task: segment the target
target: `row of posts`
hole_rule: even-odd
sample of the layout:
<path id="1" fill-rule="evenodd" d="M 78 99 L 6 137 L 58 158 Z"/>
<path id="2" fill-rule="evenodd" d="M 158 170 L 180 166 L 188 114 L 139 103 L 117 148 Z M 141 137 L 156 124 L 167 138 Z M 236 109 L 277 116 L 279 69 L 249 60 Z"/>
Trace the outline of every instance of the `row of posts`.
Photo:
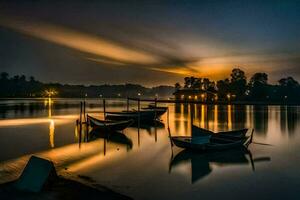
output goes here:
<path id="1" fill-rule="evenodd" d="M 80 104 L 80 113 L 79 120 L 76 121 L 77 128 L 79 124 L 79 144 L 82 140 L 82 132 L 83 128 L 82 126 L 84 123 L 86 130 L 86 132 L 84 140 L 87 141 L 88 141 L 88 134 L 89 128 L 88 115 L 86 112 L 86 101 L 81 101 Z M 130 108 L 129 102 L 130 100 L 134 100 L 138 101 L 138 127 L 140 127 L 140 109 L 141 111 L 140 102 L 142 100 L 138 99 L 133 99 L 127 98 L 127 111 L 129 111 L 129 106 Z M 106 120 L 106 101 L 107 100 L 103 99 L 103 108 L 104 120 Z M 169 108 L 167 111 L 167 118 L 168 128 L 169 126 Z M 155 98 L 154 101 L 155 104 L 154 105 L 155 109 L 157 106 L 157 98 Z M 157 115 L 155 111 L 155 120 Z M 138 135 L 139 133 L 139 128 L 138 130 Z"/>

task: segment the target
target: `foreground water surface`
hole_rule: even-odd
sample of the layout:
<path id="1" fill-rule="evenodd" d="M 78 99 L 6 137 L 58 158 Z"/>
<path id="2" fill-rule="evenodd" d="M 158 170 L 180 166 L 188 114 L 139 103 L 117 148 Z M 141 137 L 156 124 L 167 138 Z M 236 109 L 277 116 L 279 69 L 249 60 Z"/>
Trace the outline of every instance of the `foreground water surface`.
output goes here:
<path id="1" fill-rule="evenodd" d="M 79 132 L 75 122 L 79 115 L 79 105 L 80 99 L 34 99 L 30 100 L 0 100 L 0 183 L 16 178 L 24 166 L 30 155 L 34 154 L 53 160 L 59 172 L 87 176 L 97 183 L 137 199 L 214 199 L 218 198 L 227 199 L 298 199 L 300 182 L 300 139 L 299 134 L 300 106 L 263 106 L 241 105 L 205 105 L 169 104 L 169 121 L 166 114 L 162 116 L 162 122 L 151 126 L 141 126 L 140 129 L 132 127 L 108 139 L 104 137 L 79 144 Z M 191 135 L 191 109 L 194 113 L 193 124 L 197 126 L 215 131 L 223 131 L 244 128 L 255 128 L 254 143 L 250 145 L 249 151 L 232 151 L 209 153 L 191 153 L 170 145 L 167 128 L 169 126 L 172 135 Z M 99 118 L 103 118 L 101 103 L 99 99 L 87 99 L 87 112 L 91 115 Z M 126 101 L 118 100 L 108 100 L 106 110 L 122 110 L 126 108 Z M 130 106 L 136 109 L 138 104 L 132 102 Z"/>

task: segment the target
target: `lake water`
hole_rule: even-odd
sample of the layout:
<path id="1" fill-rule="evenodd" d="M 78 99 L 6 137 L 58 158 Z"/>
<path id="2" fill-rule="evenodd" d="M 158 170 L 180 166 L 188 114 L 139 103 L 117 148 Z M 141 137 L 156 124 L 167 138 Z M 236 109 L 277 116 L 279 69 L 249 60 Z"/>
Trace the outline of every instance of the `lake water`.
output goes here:
<path id="1" fill-rule="evenodd" d="M 53 160 L 59 172 L 63 174 L 80 175 L 91 177 L 95 182 L 136 199 L 285 199 L 299 199 L 300 185 L 300 107 L 294 106 L 263 106 L 241 105 L 201 105 L 169 104 L 169 124 L 165 113 L 162 117 L 162 122 L 153 126 L 126 129 L 123 133 L 109 139 L 101 138 L 78 144 L 79 132 L 75 122 L 79 115 L 79 105 L 80 99 L 34 99 L 30 100 L 0 100 L 0 183 L 14 179 L 18 176 L 31 154 Z M 223 131 L 244 128 L 254 128 L 254 144 L 249 145 L 249 151 L 229 151 L 214 153 L 190 153 L 176 147 L 171 148 L 167 130 L 168 124 L 172 135 L 191 135 L 191 110 L 194 110 L 193 124 L 214 131 Z M 89 99 L 87 103 L 87 112 L 92 116 L 103 118 L 101 100 Z M 107 100 L 107 110 L 121 110 L 126 108 L 126 101 L 118 100 Z M 131 108 L 137 108 L 136 104 L 132 101 Z"/>

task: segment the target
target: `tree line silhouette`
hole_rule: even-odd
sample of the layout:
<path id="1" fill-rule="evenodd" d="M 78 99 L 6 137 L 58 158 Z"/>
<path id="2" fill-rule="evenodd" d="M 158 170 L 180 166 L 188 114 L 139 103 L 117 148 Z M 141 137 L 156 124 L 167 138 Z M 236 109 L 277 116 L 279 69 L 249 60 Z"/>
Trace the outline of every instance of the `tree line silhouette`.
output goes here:
<path id="1" fill-rule="evenodd" d="M 284 103 L 289 103 L 298 104 L 300 101 L 300 85 L 294 78 L 290 77 L 282 78 L 275 84 L 268 84 L 268 74 L 260 72 L 254 74 L 248 81 L 244 71 L 238 68 L 234 68 L 231 73 L 230 77 L 223 80 L 213 81 L 207 78 L 189 77 L 184 77 L 184 85 L 182 86 L 178 83 L 175 84 L 175 91 L 183 89 L 197 89 L 216 94 L 218 98 L 218 101 L 229 101 L 230 96 L 230 101 L 249 102 Z M 110 85 L 106 84 L 97 86 L 98 85 L 83 86 L 85 85 L 74 85 L 55 83 L 43 83 L 36 80 L 32 75 L 28 78 L 24 75 L 9 76 L 8 72 L 2 72 L 0 75 L 0 98 L 12 98 L 35 97 L 45 97 L 49 96 L 49 91 L 56 91 L 50 94 L 59 97 L 107 97 L 168 97 L 174 92 L 174 87 L 170 86 L 161 86 L 149 88 L 136 84 L 130 84 Z"/>
<path id="2" fill-rule="evenodd" d="M 231 73 L 229 78 L 223 79 L 225 80 L 212 81 L 207 78 L 185 77 L 184 80 L 184 85 L 182 86 L 178 83 L 175 84 L 175 90 L 190 89 L 195 89 L 213 93 L 217 94 L 218 101 L 237 101 L 242 102 L 244 101 L 274 103 L 289 103 L 298 104 L 300 101 L 300 86 L 298 82 L 292 77 L 281 78 L 276 84 L 268 84 L 268 74 L 261 72 L 255 73 L 248 81 L 244 71 L 238 68 L 234 68 Z"/>
<path id="3" fill-rule="evenodd" d="M 161 86 L 149 88 L 136 84 L 130 84 L 110 85 L 106 84 L 97 86 L 98 85 L 83 86 L 85 85 L 74 85 L 55 83 L 43 83 L 36 80 L 32 75 L 28 78 L 24 75 L 17 75 L 10 77 L 7 72 L 2 72 L 0 75 L 0 98 L 17 98 L 40 97 L 46 97 L 50 95 L 56 97 L 76 98 L 87 97 L 103 97 L 108 98 L 141 97 L 145 96 L 150 97 L 161 97 L 170 96 L 174 90 L 174 87 L 170 86 Z"/>

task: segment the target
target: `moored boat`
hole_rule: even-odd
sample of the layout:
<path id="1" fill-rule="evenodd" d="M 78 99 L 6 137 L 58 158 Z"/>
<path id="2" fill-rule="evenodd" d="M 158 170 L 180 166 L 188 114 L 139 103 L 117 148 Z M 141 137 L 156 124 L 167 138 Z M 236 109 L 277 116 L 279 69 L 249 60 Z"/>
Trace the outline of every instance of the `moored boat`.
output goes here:
<path id="1" fill-rule="evenodd" d="M 138 122 L 139 119 L 140 121 L 141 122 L 147 122 L 155 120 L 158 117 L 154 110 L 144 110 L 138 111 L 134 110 L 132 111 L 112 112 L 107 112 L 105 113 L 106 119 L 113 120 L 134 120 L 134 122 Z"/>
<path id="2" fill-rule="evenodd" d="M 119 121 L 107 120 L 100 120 L 95 118 L 88 115 L 87 116 L 88 122 L 93 129 L 101 130 L 106 131 L 121 131 L 123 130 L 132 124 L 133 124 L 134 121 L 132 119 Z"/>
<path id="3" fill-rule="evenodd" d="M 151 107 L 146 107 L 142 108 L 142 110 L 147 111 L 151 111 L 155 113 L 157 118 L 158 118 L 164 114 L 164 112 L 165 114 L 168 108 L 166 107 L 155 107 L 149 106 Z"/>
<path id="4" fill-rule="evenodd" d="M 236 139 L 240 139 L 244 138 L 247 133 L 250 130 L 246 129 L 235 130 L 229 131 L 217 132 L 213 132 L 206 129 L 205 129 L 192 125 L 192 136 L 196 136 L 194 137 L 201 136 L 209 136 L 221 138 Z"/>
<path id="5" fill-rule="evenodd" d="M 253 130 L 249 130 L 247 136 L 245 133 L 245 136 L 241 138 L 234 137 L 228 138 L 221 137 L 209 135 L 201 136 L 175 136 L 171 137 L 172 142 L 178 147 L 193 150 L 200 150 L 204 151 L 209 150 L 222 150 L 238 148 L 244 147 L 248 147 L 248 146 L 252 141 L 253 134 Z"/>

